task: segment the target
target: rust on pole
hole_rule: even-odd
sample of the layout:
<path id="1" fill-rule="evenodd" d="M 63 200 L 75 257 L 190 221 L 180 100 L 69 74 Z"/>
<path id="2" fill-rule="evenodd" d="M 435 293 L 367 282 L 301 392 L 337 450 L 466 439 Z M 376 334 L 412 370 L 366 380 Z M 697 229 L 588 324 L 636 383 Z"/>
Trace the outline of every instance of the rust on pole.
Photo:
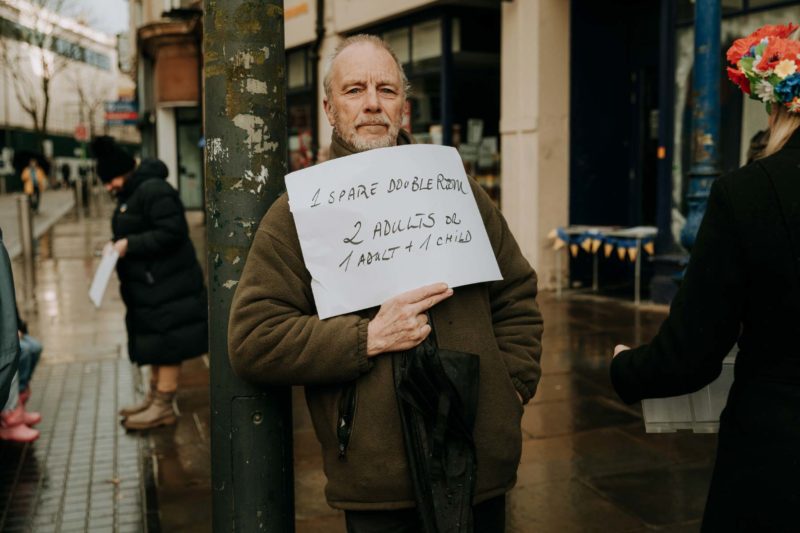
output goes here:
<path id="1" fill-rule="evenodd" d="M 286 86 L 283 15 L 283 2 L 260 0 L 205 0 L 203 29 L 204 83 L 204 127 L 206 142 L 205 174 L 210 327 L 213 526 L 215 532 L 242 531 L 290 532 L 294 530 L 292 451 L 291 397 L 289 387 L 256 388 L 234 376 L 228 361 L 227 340 L 228 318 L 232 298 L 260 220 L 271 204 L 284 190 L 283 177 L 287 171 Z M 278 280 L 264 279 L 264 283 L 282 283 Z"/>

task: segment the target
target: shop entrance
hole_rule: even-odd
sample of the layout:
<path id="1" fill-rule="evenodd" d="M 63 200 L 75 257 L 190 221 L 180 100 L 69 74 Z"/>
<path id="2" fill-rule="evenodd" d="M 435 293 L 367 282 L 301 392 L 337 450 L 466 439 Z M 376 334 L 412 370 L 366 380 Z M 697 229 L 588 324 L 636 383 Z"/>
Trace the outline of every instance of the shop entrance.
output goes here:
<path id="1" fill-rule="evenodd" d="M 656 226 L 658 129 L 659 0 L 612 0 L 605 2 L 590 0 L 572 0 L 571 29 L 570 160 L 570 225 Z M 600 261 L 604 287 L 630 283 L 632 264 L 629 258 L 618 259 L 615 254 L 612 258 Z M 571 263 L 571 279 L 591 283 L 593 263 L 592 254 L 580 253 Z"/>

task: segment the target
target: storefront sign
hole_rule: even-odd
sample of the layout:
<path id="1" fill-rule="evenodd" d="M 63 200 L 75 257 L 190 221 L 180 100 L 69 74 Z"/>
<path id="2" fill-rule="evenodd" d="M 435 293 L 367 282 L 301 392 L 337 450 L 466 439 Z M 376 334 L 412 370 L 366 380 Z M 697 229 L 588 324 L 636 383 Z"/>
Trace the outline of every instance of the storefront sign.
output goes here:
<path id="1" fill-rule="evenodd" d="M 287 20 L 291 19 L 309 12 L 309 7 L 307 2 L 303 2 L 297 5 L 285 8 L 284 13 L 284 18 Z"/>
<path id="2" fill-rule="evenodd" d="M 118 100 L 106 102 L 105 117 L 106 123 L 110 126 L 135 125 L 138 120 L 138 113 L 136 101 L 130 100 Z"/>
<path id="3" fill-rule="evenodd" d="M 451 287 L 502 279 L 500 272 L 461 161 L 456 149 L 422 144 L 372 150 L 334 160 L 286 175 L 286 184 L 306 266 L 312 276 L 312 288 L 320 319 L 379 305 L 397 294 L 432 283 L 445 282 Z"/>

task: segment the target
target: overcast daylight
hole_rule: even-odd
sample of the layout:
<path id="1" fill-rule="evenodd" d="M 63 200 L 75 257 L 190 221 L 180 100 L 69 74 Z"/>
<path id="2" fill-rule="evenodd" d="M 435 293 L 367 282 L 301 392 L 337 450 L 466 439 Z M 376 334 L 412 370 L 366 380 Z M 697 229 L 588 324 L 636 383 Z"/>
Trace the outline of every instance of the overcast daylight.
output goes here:
<path id="1" fill-rule="evenodd" d="M 0 0 L 0 532 L 266 533 L 703 533 L 800 531 L 800 347 L 800 0 Z"/>

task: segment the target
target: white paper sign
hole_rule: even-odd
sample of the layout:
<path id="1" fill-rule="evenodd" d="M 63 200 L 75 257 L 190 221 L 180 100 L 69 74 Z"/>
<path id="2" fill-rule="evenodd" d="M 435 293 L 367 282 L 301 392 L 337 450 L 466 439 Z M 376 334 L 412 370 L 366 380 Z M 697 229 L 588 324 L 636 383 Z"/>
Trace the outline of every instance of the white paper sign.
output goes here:
<path id="1" fill-rule="evenodd" d="M 403 292 L 436 282 L 445 282 L 451 287 L 501 279 L 501 275 L 460 158 L 455 148 L 429 145 L 407 145 L 397 147 L 377 149 L 337 159 L 286 175 L 286 184 L 306 266 L 312 276 L 312 289 L 319 315 L 322 319 L 378 305 Z"/>
<path id="2" fill-rule="evenodd" d="M 89 290 L 89 297 L 96 307 L 99 308 L 106 289 L 119 257 L 118 253 L 113 248 L 111 245 L 107 245 L 103 252 L 103 256 L 94 277 Z"/>

